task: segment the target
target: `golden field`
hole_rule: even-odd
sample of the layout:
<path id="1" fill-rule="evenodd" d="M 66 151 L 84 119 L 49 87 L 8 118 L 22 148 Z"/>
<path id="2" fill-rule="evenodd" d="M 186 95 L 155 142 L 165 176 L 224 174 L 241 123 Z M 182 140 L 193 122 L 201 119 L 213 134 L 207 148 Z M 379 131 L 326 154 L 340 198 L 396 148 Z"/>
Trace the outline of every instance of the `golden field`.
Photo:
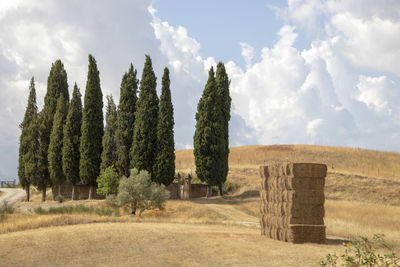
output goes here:
<path id="1" fill-rule="evenodd" d="M 67 201 L 63 203 L 48 201 L 44 204 L 40 202 L 40 195 L 34 192 L 31 203 L 18 202 L 15 206 L 16 212 L 0 223 L 0 266 L 7 265 L 28 266 L 71 265 L 106 266 L 110 265 L 133 266 L 223 266 L 227 265 L 246 266 L 317 266 L 327 253 L 345 251 L 342 245 L 343 239 L 351 239 L 360 235 L 371 237 L 377 233 L 384 233 L 386 242 L 400 255 L 400 174 L 396 171 L 400 161 L 400 153 L 372 151 L 358 149 L 312 146 L 251 146 L 247 147 L 231 148 L 228 181 L 239 184 L 240 188 L 230 196 L 194 199 L 189 201 L 177 200 L 168 201 L 164 210 L 144 211 L 142 218 L 129 216 L 129 210 L 121 208 L 118 215 L 105 216 L 84 213 L 68 214 L 39 215 L 32 212 L 38 206 L 45 208 L 67 205 L 81 205 L 99 207 L 107 207 L 104 201 Z M 260 182 L 258 170 L 260 165 L 279 161 L 308 162 L 319 162 L 328 164 L 328 176 L 326 180 L 325 224 L 327 228 L 328 241 L 326 245 L 306 244 L 296 245 L 269 239 L 261 235 L 258 227 L 259 205 L 258 191 Z M 177 171 L 194 173 L 192 150 L 176 151 L 176 165 Z"/>

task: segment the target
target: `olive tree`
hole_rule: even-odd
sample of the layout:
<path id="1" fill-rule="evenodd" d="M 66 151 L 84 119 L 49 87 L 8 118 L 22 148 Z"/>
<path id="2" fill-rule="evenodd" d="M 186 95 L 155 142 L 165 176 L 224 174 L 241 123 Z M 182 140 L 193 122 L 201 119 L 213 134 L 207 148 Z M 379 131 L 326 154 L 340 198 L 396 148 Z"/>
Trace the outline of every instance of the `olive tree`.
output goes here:
<path id="1" fill-rule="evenodd" d="M 143 170 L 139 172 L 137 169 L 131 169 L 129 177 L 123 177 L 120 181 L 118 189 L 118 195 L 116 196 L 111 195 L 107 197 L 108 203 L 112 203 L 120 206 L 126 204 L 130 204 L 132 209 L 132 214 L 135 215 L 136 213 L 136 209 L 139 209 L 139 217 L 143 212 L 143 211 L 148 209 L 157 208 L 161 210 L 164 209 L 165 202 L 169 199 L 170 193 L 165 189 L 164 185 L 159 185 L 151 181 L 151 175 L 147 171 Z"/>

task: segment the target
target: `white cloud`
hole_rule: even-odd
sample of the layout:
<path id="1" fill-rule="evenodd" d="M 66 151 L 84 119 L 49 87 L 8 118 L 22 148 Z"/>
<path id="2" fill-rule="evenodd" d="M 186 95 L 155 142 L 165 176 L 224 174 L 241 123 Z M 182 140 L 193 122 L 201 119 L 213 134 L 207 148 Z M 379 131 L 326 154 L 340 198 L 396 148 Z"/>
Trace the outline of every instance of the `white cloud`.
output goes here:
<path id="1" fill-rule="evenodd" d="M 240 42 L 240 45 L 242 49 L 241 54 L 245 60 L 246 64 L 247 67 L 251 66 L 252 60 L 254 56 L 254 48 L 250 45 L 246 43 L 242 42 Z"/>

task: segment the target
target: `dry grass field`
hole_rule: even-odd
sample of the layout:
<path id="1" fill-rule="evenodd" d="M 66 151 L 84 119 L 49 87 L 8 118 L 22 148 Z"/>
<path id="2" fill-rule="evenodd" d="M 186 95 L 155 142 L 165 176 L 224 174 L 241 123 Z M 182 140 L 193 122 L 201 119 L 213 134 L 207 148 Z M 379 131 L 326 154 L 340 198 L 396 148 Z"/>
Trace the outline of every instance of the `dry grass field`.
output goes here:
<path id="1" fill-rule="evenodd" d="M 277 162 L 299 162 L 322 163 L 327 164 L 328 168 L 328 175 L 326 179 L 325 194 L 328 199 L 367 201 L 367 202 L 387 204 L 400 205 L 400 196 L 399 192 L 400 184 L 400 153 L 366 150 L 354 148 L 334 147 L 303 145 L 274 145 L 272 146 L 254 146 L 236 147 L 230 148 L 228 181 L 236 183 L 242 187 L 238 193 L 247 192 L 260 189 L 260 185 L 259 166 Z M 176 167 L 179 171 L 195 174 L 193 150 L 181 150 L 176 152 Z"/>
<path id="2" fill-rule="evenodd" d="M 370 151 L 357 149 L 305 146 L 274 146 L 268 147 L 255 146 L 231 148 L 229 181 L 240 184 L 239 190 L 223 198 L 218 197 L 194 199 L 189 201 L 177 200 L 168 201 L 165 210 L 144 211 L 143 217 L 132 217 L 127 208 L 120 208 L 117 213 L 109 216 L 84 213 L 41 215 L 36 214 L 32 211 L 39 206 L 45 209 L 53 207 L 77 205 L 91 206 L 97 208 L 107 208 L 105 201 L 68 201 L 61 203 L 49 200 L 44 204 L 40 202 L 40 194 L 32 193 L 33 202 L 28 203 L 20 202 L 15 205 L 15 213 L 8 215 L 7 219 L 0 223 L 0 266 L 47 266 L 52 265 L 63 266 L 70 265 L 107 266 L 111 265 L 126 266 L 222 266 L 230 265 L 239 266 L 317 266 L 319 261 L 328 253 L 343 251 L 342 239 L 352 239 L 360 235 L 371 237 L 377 233 L 384 233 L 386 242 L 400 255 L 400 180 L 395 171 L 389 172 L 388 168 L 395 170 L 400 164 L 400 153 Z M 265 162 L 285 161 L 289 154 L 289 161 L 324 162 L 329 164 L 329 171 L 326 183 L 325 222 L 328 238 L 326 245 L 306 244 L 296 245 L 272 240 L 260 235 L 258 226 L 259 214 L 259 201 L 258 192 L 260 181 L 258 167 Z M 177 170 L 194 173 L 192 150 L 176 151 Z M 379 174 L 374 172 L 379 168 Z"/>

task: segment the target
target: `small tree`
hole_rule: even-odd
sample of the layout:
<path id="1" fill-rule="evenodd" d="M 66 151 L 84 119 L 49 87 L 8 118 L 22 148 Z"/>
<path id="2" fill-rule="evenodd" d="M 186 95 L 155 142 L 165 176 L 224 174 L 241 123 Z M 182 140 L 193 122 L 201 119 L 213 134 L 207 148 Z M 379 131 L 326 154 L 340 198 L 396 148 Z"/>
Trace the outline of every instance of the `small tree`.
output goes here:
<path id="1" fill-rule="evenodd" d="M 97 193 L 101 195 L 103 195 L 116 194 L 119 184 L 119 177 L 113 166 L 110 166 L 105 169 L 100 175 L 97 179 L 98 186 Z"/>
<path id="2" fill-rule="evenodd" d="M 132 214 L 136 214 L 136 209 L 139 209 L 139 217 L 144 212 L 142 211 L 153 208 L 164 209 L 164 204 L 169 198 L 170 194 L 163 185 L 158 185 L 151 181 L 151 176 L 147 171 L 143 170 L 139 172 L 135 169 L 132 169 L 129 178 L 123 177 L 120 182 L 118 189 L 118 194 L 116 199 L 117 205 L 131 204 L 132 210 Z"/>

